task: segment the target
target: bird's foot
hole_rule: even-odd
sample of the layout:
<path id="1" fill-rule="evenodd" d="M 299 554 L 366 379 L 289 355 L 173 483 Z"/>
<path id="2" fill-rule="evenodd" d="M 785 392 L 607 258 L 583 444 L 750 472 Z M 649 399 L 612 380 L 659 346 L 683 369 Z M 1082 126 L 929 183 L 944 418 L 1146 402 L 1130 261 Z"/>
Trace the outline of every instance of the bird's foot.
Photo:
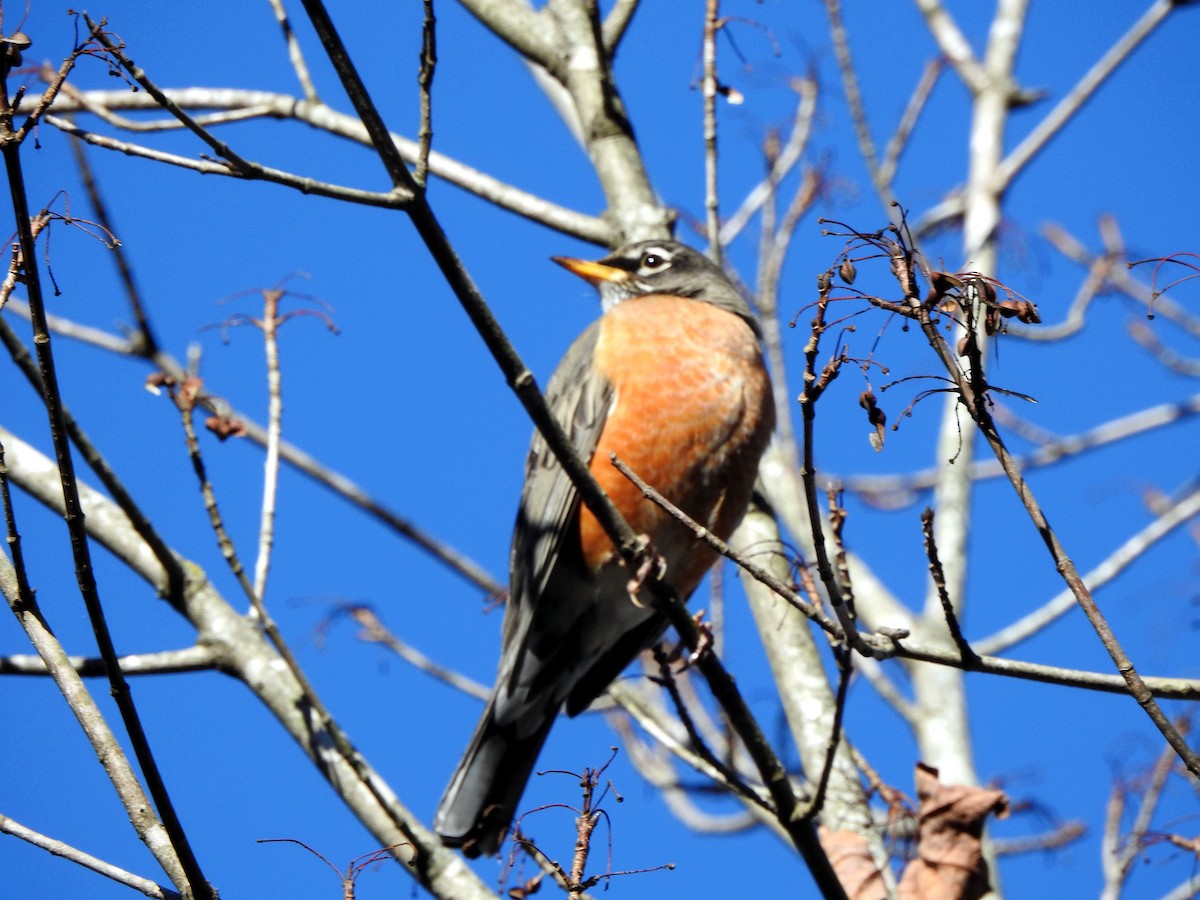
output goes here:
<path id="1" fill-rule="evenodd" d="M 699 637 L 695 649 L 685 657 L 681 671 L 685 671 L 700 660 L 706 653 L 710 652 L 714 644 L 714 635 L 711 623 L 702 620 L 706 610 L 700 610 L 691 617 L 696 624 Z"/>
<path id="2" fill-rule="evenodd" d="M 661 580 L 666 573 L 667 563 L 666 559 L 656 551 L 651 542 L 649 535 L 641 533 L 638 537 L 640 548 L 639 556 L 641 561 L 636 571 L 627 582 L 626 589 L 633 603 L 640 607 L 646 605 L 639 600 L 638 595 L 649 579 L 656 581 Z"/>
<path id="3" fill-rule="evenodd" d="M 696 625 L 699 635 L 697 644 L 695 649 L 685 655 L 686 644 L 681 640 L 670 653 L 667 658 L 672 663 L 683 660 L 677 674 L 681 674 L 689 669 L 711 650 L 714 644 L 714 637 L 712 625 L 704 620 L 706 611 L 702 609 L 693 614 L 692 618 Z"/>

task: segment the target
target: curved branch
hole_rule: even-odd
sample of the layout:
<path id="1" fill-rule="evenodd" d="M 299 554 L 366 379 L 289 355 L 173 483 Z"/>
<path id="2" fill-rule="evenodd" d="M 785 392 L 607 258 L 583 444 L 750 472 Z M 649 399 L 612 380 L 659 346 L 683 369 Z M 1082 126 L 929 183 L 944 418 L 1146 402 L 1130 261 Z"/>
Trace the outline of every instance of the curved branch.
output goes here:
<path id="1" fill-rule="evenodd" d="M 1105 560 L 1082 577 L 1089 590 L 1094 591 L 1113 579 L 1147 551 L 1154 544 L 1183 524 L 1200 515 L 1200 490 L 1196 490 L 1171 506 L 1168 510 L 1126 541 Z M 1064 590 L 1041 607 L 994 634 L 975 643 L 975 648 L 982 653 L 996 653 L 1010 648 L 1027 639 L 1076 606 L 1075 596 L 1068 590 Z"/>
<path id="2" fill-rule="evenodd" d="M 1079 434 L 1053 439 L 1032 452 L 1014 457 L 1017 465 L 1024 471 L 1051 465 L 1059 461 L 1170 425 L 1187 421 L 1200 414 L 1200 392 L 1185 400 L 1175 403 L 1164 403 L 1111 420 Z M 870 502 L 879 501 L 888 494 L 899 495 L 897 502 L 886 502 L 888 506 L 916 502 L 917 495 L 933 487 L 937 471 L 931 468 L 909 474 L 899 475 L 829 476 L 828 480 L 843 485 L 846 490 L 863 495 Z M 1005 474 L 1003 467 L 995 458 L 972 462 L 971 477 L 976 481 L 1001 477 Z"/>
<path id="3" fill-rule="evenodd" d="M 926 21 L 927 27 L 941 51 L 954 68 L 963 82 L 973 94 L 977 95 L 985 89 L 988 83 L 988 77 L 983 64 L 979 61 L 966 38 L 940 0 L 916 0 L 916 4 Z"/>
<path id="4" fill-rule="evenodd" d="M 0 813 L 0 833 L 11 835 L 41 849 L 106 877 L 118 883 L 130 887 L 146 896 L 160 900 L 181 900 L 181 895 L 150 880 L 136 875 L 60 841 L 35 831 Z"/>
<path id="5" fill-rule="evenodd" d="M 1002 193 L 1026 166 L 1095 94 L 1101 85 L 1179 4 L 1174 0 L 1154 0 L 1150 7 L 1083 77 L 1018 146 L 1003 159 L 995 174 L 995 190 Z"/>
<path id="6" fill-rule="evenodd" d="M 614 241 L 612 228 L 602 219 L 566 208 L 508 184 L 434 150 L 429 153 L 429 173 L 502 208 L 582 240 L 603 246 L 611 245 Z M 216 88 L 162 89 L 162 94 L 182 110 L 220 109 L 228 112 L 245 111 L 245 118 L 270 118 L 302 122 L 318 130 L 370 146 L 368 135 L 360 120 L 321 103 L 273 92 Z M 85 91 L 74 95 L 60 94 L 50 109 L 59 113 L 81 112 L 96 113 L 97 109 L 133 111 L 158 111 L 162 109 L 154 98 L 143 92 L 115 91 Z M 417 142 L 393 133 L 391 138 L 401 156 L 410 163 L 416 163 L 420 150 Z M 21 105 L 39 103 L 40 95 L 28 95 Z M 194 121 L 206 121 L 199 116 Z"/>
<path id="7" fill-rule="evenodd" d="M 194 563 L 180 560 L 188 574 L 183 599 L 183 613 L 197 631 L 198 643 L 211 648 L 219 668 L 242 681 L 272 713 L 356 817 L 385 846 L 406 863 L 406 870 L 434 895 L 447 900 L 495 900 L 492 891 L 403 806 L 387 784 L 357 750 L 348 758 L 340 747 L 344 739 L 335 723 L 314 717 L 301 686 L 252 622 L 237 613 Z M 151 550 L 129 524 L 123 513 L 104 496 L 80 481 L 79 490 L 87 533 L 150 584 L 162 590 L 167 576 Z M 64 505 L 54 462 L 1 427 L 0 441 L 5 447 L 11 480 L 45 506 L 61 513 Z"/>
<path id="8" fill-rule="evenodd" d="M 458 0 L 463 6 L 494 34 L 530 60 L 548 69 L 555 63 L 559 51 L 552 26 L 543 13 L 534 10 L 526 3 L 519 0 Z"/>

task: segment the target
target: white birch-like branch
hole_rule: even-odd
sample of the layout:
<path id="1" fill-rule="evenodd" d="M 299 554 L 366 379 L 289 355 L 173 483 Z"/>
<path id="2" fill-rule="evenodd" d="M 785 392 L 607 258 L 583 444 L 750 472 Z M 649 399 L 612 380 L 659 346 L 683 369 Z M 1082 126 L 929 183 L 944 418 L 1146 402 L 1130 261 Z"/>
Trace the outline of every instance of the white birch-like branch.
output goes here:
<path id="1" fill-rule="evenodd" d="M 394 848 L 392 853 L 406 865 L 419 855 L 422 866 L 405 866 L 434 896 L 448 900 L 494 900 L 495 895 L 454 852 L 443 847 L 437 837 L 402 805 L 390 787 L 370 766 L 360 752 L 341 745 L 332 724 L 313 717 L 303 689 L 279 655 L 252 622 L 238 613 L 193 563 L 183 561 L 188 577 L 182 600 L 184 613 L 197 632 L 197 640 L 211 649 L 219 667 L 249 687 L 315 765 L 341 799 L 382 846 Z M 89 536 L 109 550 L 128 567 L 158 590 L 166 588 L 166 574 L 156 557 L 114 503 L 80 481 L 79 488 Z M 5 448 L 12 482 L 48 508 L 62 512 L 62 497 L 56 465 L 37 450 L 0 427 L 0 442 Z"/>
<path id="2" fill-rule="evenodd" d="M 1175 0 L 1155 0 L 1145 12 L 1089 70 L 1020 144 L 1009 153 L 996 170 L 996 190 L 1002 193 L 1028 164 L 1095 94 L 1099 88 L 1166 18 L 1180 4 Z"/>
<path id="3" fill-rule="evenodd" d="M 1176 529 L 1200 515 L 1200 490 L 1195 490 L 1172 504 L 1169 509 L 1127 540 L 1103 561 L 1084 576 L 1084 582 L 1089 591 L 1094 591 L 1111 581 L 1145 554 L 1149 549 Z M 993 654 L 1005 651 L 1036 634 L 1077 605 L 1074 595 L 1065 589 L 1041 607 L 995 633 L 972 644 L 973 648 L 981 654 Z"/>
<path id="4" fill-rule="evenodd" d="M 79 724 L 110 781 L 138 836 L 146 845 L 174 885 L 186 885 L 188 880 L 170 837 L 155 813 L 154 808 L 127 756 L 81 677 L 75 670 L 62 646 L 28 598 L 21 597 L 14 565 L 6 556 L 0 554 L 0 589 Z M 0 443 L 4 448 L 10 480 L 21 486 L 20 467 L 24 452 L 21 445 L 12 436 L 0 431 Z M 57 466 L 48 458 L 42 457 L 43 475 L 52 493 L 58 476 Z M 60 487 L 55 498 L 62 504 L 62 492 Z"/>
<path id="5" fill-rule="evenodd" d="M 126 675 L 141 675 L 182 673 L 211 670 L 217 665 L 214 655 L 207 647 L 194 646 L 185 649 L 126 655 L 118 658 L 121 671 Z M 41 656 L 26 654 L 13 654 L 0 657 L 0 675 L 46 676 L 50 671 Z M 98 657 L 68 656 L 65 662 L 82 677 L 105 677 L 104 661 Z"/>
<path id="6" fill-rule="evenodd" d="M 98 858 L 66 843 L 33 830 L 0 813 L 0 833 L 10 835 L 64 859 L 133 889 L 148 897 L 164 900 L 181 900 L 181 895 L 150 880 L 136 875 Z"/>
<path id="7" fill-rule="evenodd" d="M 241 110 L 256 117 L 300 121 L 326 133 L 370 146 L 369 137 L 360 120 L 319 102 L 311 102 L 290 95 L 264 91 L 212 88 L 164 89 L 163 94 L 181 108 L 187 110 L 219 110 L 230 113 Z M 436 151 L 430 151 L 429 170 L 432 174 L 507 210 L 583 240 L 602 245 L 613 243 L 612 229 L 605 221 L 555 204 L 508 184 Z M 91 112 L 96 106 L 109 110 L 162 112 L 153 98 L 143 92 L 117 91 L 84 91 L 73 97 L 61 93 L 50 109 L 60 114 L 75 112 Z M 406 161 L 414 164 L 420 154 L 417 142 L 393 133 L 392 138 L 398 151 Z M 41 95 L 29 95 L 22 103 L 36 105 Z M 164 160 L 180 166 L 173 154 L 163 154 Z M 360 191 L 366 197 L 387 193 Z M 196 122 L 206 121 L 198 116 Z"/>
<path id="8" fill-rule="evenodd" d="M 980 63 L 969 43 L 944 5 L 940 0 L 915 0 L 916 5 L 924 17 L 929 31 L 939 48 L 971 92 L 975 94 L 981 93 L 987 86 L 988 78 L 984 65 Z"/>

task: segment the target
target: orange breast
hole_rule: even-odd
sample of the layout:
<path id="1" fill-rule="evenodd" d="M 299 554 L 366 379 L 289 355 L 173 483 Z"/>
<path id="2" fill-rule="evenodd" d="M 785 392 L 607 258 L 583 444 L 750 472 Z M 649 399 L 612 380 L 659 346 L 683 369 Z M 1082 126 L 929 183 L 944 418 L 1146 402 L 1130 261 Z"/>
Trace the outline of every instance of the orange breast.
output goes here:
<path id="1" fill-rule="evenodd" d="M 615 385 L 615 405 L 605 424 L 590 465 L 590 470 L 636 533 L 647 534 L 668 564 L 667 578 L 681 595 L 690 594 L 714 557 L 613 467 L 609 455 L 614 453 L 652 487 L 720 537 L 726 539 L 742 517 L 750 495 L 759 459 L 774 425 L 774 408 L 756 337 L 743 319 L 709 304 L 672 296 L 653 295 L 623 302 L 604 316 L 595 352 L 596 368 Z M 595 569 L 611 557 L 614 547 L 586 508 L 580 516 L 580 539 L 586 561 Z"/>

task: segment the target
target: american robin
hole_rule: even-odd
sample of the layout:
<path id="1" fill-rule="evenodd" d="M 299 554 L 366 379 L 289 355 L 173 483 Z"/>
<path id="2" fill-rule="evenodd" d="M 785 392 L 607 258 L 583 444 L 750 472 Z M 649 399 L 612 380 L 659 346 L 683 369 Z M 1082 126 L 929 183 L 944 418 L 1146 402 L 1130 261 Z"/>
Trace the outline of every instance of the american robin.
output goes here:
<path id="1" fill-rule="evenodd" d="M 605 313 L 574 342 L 548 383 L 547 400 L 591 472 L 635 532 L 646 535 L 664 565 L 663 579 L 686 600 L 715 560 L 715 553 L 649 500 L 610 463 L 613 452 L 668 499 L 723 540 L 732 533 L 747 508 L 759 462 L 774 427 L 774 404 L 760 349 L 758 321 L 742 296 L 720 269 L 697 251 L 670 240 L 634 243 L 597 262 L 556 256 L 555 261 L 599 288 Z M 472 856 L 496 854 L 549 730 L 562 707 L 572 716 L 587 708 L 642 650 L 658 639 L 667 624 L 645 588 L 632 597 L 630 574 L 539 433 L 534 433 L 511 551 L 510 585 L 497 678 L 493 692 L 435 816 L 435 827 L 444 842 Z"/>

